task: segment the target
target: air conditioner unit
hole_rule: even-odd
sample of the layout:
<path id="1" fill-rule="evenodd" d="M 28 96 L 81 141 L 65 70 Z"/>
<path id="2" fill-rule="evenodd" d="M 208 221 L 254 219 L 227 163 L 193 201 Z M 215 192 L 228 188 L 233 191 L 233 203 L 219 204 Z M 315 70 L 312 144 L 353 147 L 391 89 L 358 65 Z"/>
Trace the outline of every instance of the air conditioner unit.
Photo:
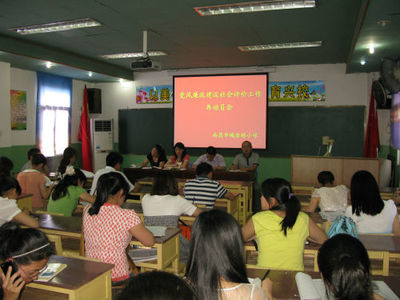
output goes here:
<path id="1" fill-rule="evenodd" d="M 91 123 L 92 145 L 93 156 L 94 170 L 96 171 L 106 166 L 106 157 L 109 153 L 113 151 L 113 119 L 91 119 Z"/>

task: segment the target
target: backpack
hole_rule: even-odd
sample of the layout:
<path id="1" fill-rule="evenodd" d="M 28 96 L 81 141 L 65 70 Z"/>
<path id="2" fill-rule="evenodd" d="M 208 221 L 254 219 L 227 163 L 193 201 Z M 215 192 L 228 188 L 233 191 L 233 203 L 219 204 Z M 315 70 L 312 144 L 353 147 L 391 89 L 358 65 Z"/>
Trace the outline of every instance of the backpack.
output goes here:
<path id="1" fill-rule="evenodd" d="M 335 219 L 332 223 L 327 233 L 328 237 L 329 238 L 330 238 L 337 234 L 348 234 L 356 238 L 358 238 L 358 236 L 356 226 L 354 222 L 351 218 L 343 216 L 339 216 L 335 218 Z"/>

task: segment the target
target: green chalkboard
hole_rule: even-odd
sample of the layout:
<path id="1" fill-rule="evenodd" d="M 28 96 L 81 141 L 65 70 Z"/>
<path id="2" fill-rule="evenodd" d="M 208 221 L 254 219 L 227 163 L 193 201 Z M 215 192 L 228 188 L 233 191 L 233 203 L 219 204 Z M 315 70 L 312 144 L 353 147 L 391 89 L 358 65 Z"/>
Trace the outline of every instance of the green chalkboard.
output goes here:
<path id="1" fill-rule="evenodd" d="M 335 141 L 332 152 L 332 156 L 346 156 L 357 157 L 362 156 L 365 109 L 365 106 L 329 107 L 268 107 L 267 146 L 267 150 L 256 150 L 262 156 L 288 156 L 292 154 L 305 155 L 323 155 L 327 148 L 321 147 L 322 136 L 328 136 Z M 159 143 L 163 145 L 168 154 L 172 154 L 173 136 L 173 109 L 133 109 L 133 110 L 119 110 L 119 146 L 121 153 L 147 154 L 155 143 Z M 238 149 L 220 149 L 220 153 L 227 156 L 232 156 L 237 153 Z M 190 155 L 199 155 L 204 153 L 204 149 L 190 149 Z M 237 148 L 241 146 L 239 140 Z"/>

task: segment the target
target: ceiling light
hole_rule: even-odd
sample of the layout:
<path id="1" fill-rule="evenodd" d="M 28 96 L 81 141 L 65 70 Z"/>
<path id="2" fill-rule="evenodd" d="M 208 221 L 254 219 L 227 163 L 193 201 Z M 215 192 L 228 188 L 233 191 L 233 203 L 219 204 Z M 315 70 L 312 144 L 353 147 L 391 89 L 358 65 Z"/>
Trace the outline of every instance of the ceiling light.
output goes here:
<path id="1" fill-rule="evenodd" d="M 242 46 L 238 46 L 239 50 L 244 52 L 255 51 L 262 51 L 266 50 L 285 49 L 302 48 L 315 47 L 319 47 L 322 45 L 322 41 L 316 41 L 312 42 L 303 42 L 283 43 L 272 44 L 258 45 Z"/>
<path id="2" fill-rule="evenodd" d="M 81 19 L 68 21 L 64 21 L 44 24 L 27 26 L 23 27 L 8 29 L 22 35 L 31 34 L 43 33 L 59 31 L 63 31 L 77 29 L 90 27 L 101 26 L 102 24 L 94 20 L 89 18 L 84 18 L 86 19 Z"/>
<path id="3" fill-rule="evenodd" d="M 281 10 L 290 9 L 309 8 L 313 8 L 317 5 L 315 0 L 294 0 L 290 1 L 286 0 L 270 0 L 268 1 L 264 1 L 232 4 L 211 6 L 201 7 L 195 7 L 194 10 L 202 16 L 207 16 L 227 14 L 244 13 L 258 12 L 262 11 Z"/>
<path id="4" fill-rule="evenodd" d="M 386 27 L 385 26 L 391 23 L 391 21 L 389 20 L 381 20 L 376 23 L 382 27 Z"/>
<path id="5" fill-rule="evenodd" d="M 52 63 L 48 61 L 46 63 L 46 68 L 50 69 L 52 67 Z"/>
<path id="6" fill-rule="evenodd" d="M 366 64 L 366 60 L 364 59 L 363 58 L 360 62 L 361 65 L 365 65 Z"/>
<path id="7" fill-rule="evenodd" d="M 143 52 L 137 52 L 133 53 L 124 53 L 114 54 L 100 55 L 100 57 L 108 59 L 114 59 L 127 58 L 131 58 L 144 57 L 144 56 Z M 167 55 L 165 52 L 161 51 L 150 51 L 146 54 L 148 54 L 148 56 L 163 56 Z"/>
<path id="8" fill-rule="evenodd" d="M 370 54 L 374 54 L 375 50 L 374 45 L 372 42 L 369 46 L 369 52 Z"/>
<path id="9" fill-rule="evenodd" d="M 88 73 L 89 78 L 90 76 L 91 78 L 93 74 L 90 70 Z"/>

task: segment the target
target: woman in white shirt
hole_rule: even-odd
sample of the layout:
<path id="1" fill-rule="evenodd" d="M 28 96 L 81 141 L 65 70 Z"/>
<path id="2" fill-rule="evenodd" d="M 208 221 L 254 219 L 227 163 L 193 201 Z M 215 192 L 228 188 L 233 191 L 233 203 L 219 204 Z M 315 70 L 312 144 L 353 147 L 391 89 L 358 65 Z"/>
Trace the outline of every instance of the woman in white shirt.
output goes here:
<path id="1" fill-rule="evenodd" d="M 345 212 L 347 205 L 348 188 L 344 185 L 334 185 L 334 175 L 329 171 L 323 171 L 318 174 L 318 182 L 319 188 L 315 189 L 311 197 L 310 204 L 306 211 L 309 212 L 313 212 L 319 207 L 321 211 L 340 211 Z"/>
<path id="2" fill-rule="evenodd" d="M 145 194 L 142 200 L 142 204 L 144 219 L 144 223 L 148 226 L 160 226 L 177 227 L 179 216 L 184 215 L 193 216 L 197 216 L 200 214 L 201 210 L 195 206 L 189 201 L 178 194 L 178 188 L 175 178 L 171 172 L 161 172 L 154 179 L 151 194 Z M 189 254 L 189 242 L 182 236 L 180 236 L 180 260 L 186 262 Z"/>
<path id="3" fill-rule="evenodd" d="M 356 225 L 358 233 L 392 233 L 397 236 L 400 236 L 400 225 L 396 206 L 393 200 L 382 200 L 380 194 L 378 185 L 372 174 L 363 170 L 355 173 L 352 178 L 350 190 L 351 202 L 352 205 L 347 208 L 346 212 L 346 216 L 352 218 Z"/>
<path id="4" fill-rule="evenodd" d="M 220 210 L 213 209 L 209 211 L 201 213 L 196 219 L 193 225 L 190 246 L 190 256 L 186 268 L 186 276 L 195 288 L 199 299 L 216 300 L 241 299 L 242 300 L 263 300 L 272 299 L 272 281 L 268 278 L 262 282 L 258 281 L 250 283 L 246 273 L 246 268 L 244 260 L 243 238 L 240 227 L 236 220 L 229 214 Z"/>
<path id="5" fill-rule="evenodd" d="M 21 192 L 21 189 L 18 182 L 15 178 L 4 176 L 0 176 L 0 226 L 6 222 L 13 221 L 29 227 L 38 228 L 39 224 L 37 220 L 28 215 L 27 213 L 23 212 L 18 208 L 16 200 L 15 200 Z"/>

